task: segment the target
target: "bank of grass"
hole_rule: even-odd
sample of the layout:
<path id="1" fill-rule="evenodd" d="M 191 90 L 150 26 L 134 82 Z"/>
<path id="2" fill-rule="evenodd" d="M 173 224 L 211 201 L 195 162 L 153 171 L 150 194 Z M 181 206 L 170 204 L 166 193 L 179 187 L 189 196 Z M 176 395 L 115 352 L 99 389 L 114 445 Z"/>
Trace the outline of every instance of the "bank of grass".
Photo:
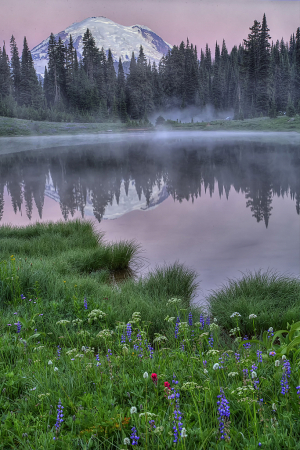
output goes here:
<path id="1" fill-rule="evenodd" d="M 265 117 L 252 119 L 238 120 L 218 120 L 207 122 L 181 123 L 169 120 L 162 126 L 153 127 L 152 125 L 136 121 L 125 123 L 90 123 L 34 121 L 30 120 L 3 117 L 0 116 L 0 137 L 13 136 L 43 136 L 91 134 L 128 132 L 137 130 L 148 131 L 181 130 L 216 131 L 289 131 L 300 132 L 300 116 L 297 115 L 293 118 L 283 116 L 272 119 Z"/>
<path id="2" fill-rule="evenodd" d="M 142 263 L 139 247 L 133 242 L 114 245 L 106 243 L 103 235 L 97 235 L 90 223 L 76 221 L 65 223 L 36 225 L 24 228 L 0 227 L 0 260 L 0 375 L 1 387 L 0 408 L 1 414 L 0 449 L 105 449 L 109 450 L 135 448 L 166 450 L 172 448 L 205 450 L 220 449 L 300 449 L 299 382 L 299 322 L 280 334 L 270 330 L 262 333 L 264 325 L 268 329 L 278 317 L 265 312 L 280 309 L 286 313 L 298 300 L 299 282 L 272 273 L 250 275 L 238 282 L 232 282 L 209 298 L 210 310 L 205 316 L 191 303 L 197 287 L 196 274 L 178 263 L 156 269 L 143 279 L 130 279 L 116 284 L 117 273 Z M 256 341 L 245 343 L 243 330 L 256 337 Z M 229 327 L 240 328 L 229 335 Z M 257 318 L 249 319 L 249 314 L 256 313 Z"/>
<path id="3" fill-rule="evenodd" d="M 252 331 L 252 323 L 247 319 L 250 314 L 257 314 L 256 325 L 256 330 L 259 333 L 271 326 L 275 329 L 285 329 L 287 324 L 300 320 L 300 280 L 283 275 L 270 271 L 264 273 L 259 271 L 255 273 L 249 273 L 236 280 L 230 280 L 222 287 L 211 294 L 207 299 L 211 315 L 218 318 L 218 322 L 222 327 L 228 331 L 234 327 L 236 322 L 234 318 L 230 319 L 230 315 L 237 311 L 241 314 L 243 318 L 240 322 L 240 326 L 242 335 L 250 335 Z"/>
<path id="4" fill-rule="evenodd" d="M 265 117 L 241 120 L 214 120 L 207 122 L 182 123 L 175 121 L 167 121 L 163 127 L 166 129 L 174 129 L 208 131 L 280 131 L 289 131 L 300 132 L 300 115 L 296 115 L 292 118 L 284 116 L 279 116 L 273 119 Z"/>

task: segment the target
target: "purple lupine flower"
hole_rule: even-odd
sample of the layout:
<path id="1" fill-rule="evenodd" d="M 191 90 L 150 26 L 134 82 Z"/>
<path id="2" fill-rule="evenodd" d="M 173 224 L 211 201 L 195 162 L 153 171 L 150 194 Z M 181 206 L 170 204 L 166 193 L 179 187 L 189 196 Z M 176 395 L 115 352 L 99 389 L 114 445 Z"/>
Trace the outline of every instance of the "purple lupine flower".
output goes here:
<path id="1" fill-rule="evenodd" d="M 296 387 L 297 391 L 297 394 L 299 398 L 300 401 L 300 386 L 298 386 Z"/>
<path id="2" fill-rule="evenodd" d="M 206 367 L 207 363 L 206 359 L 205 361 L 204 359 L 203 362 L 204 367 Z"/>
<path id="3" fill-rule="evenodd" d="M 252 379 L 253 379 L 253 382 L 254 388 L 258 390 L 259 389 L 258 384 L 259 386 L 259 379 L 257 377 L 256 370 L 258 367 L 254 364 L 256 363 L 252 364 L 252 366 L 250 370 Z"/>
<path id="4" fill-rule="evenodd" d="M 121 344 L 125 344 L 126 340 L 125 334 L 122 334 L 121 337 Z"/>
<path id="5" fill-rule="evenodd" d="M 155 423 L 155 421 L 154 420 L 150 420 L 149 423 L 149 424 L 151 427 L 151 428 L 155 429 L 156 428 Z"/>
<path id="6" fill-rule="evenodd" d="M 209 315 L 206 319 L 206 325 L 208 325 L 209 327 L 210 323 L 210 318 Z"/>
<path id="7" fill-rule="evenodd" d="M 84 307 L 86 311 L 88 308 L 86 297 L 84 297 Z"/>
<path id="8" fill-rule="evenodd" d="M 23 300 L 27 298 L 22 294 L 21 293 L 21 299 Z"/>
<path id="9" fill-rule="evenodd" d="M 257 354 L 258 363 L 262 363 L 262 351 L 258 350 L 257 350 L 256 354 Z"/>
<path id="10" fill-rule="evenodd" d="M 201 313 L 199 321 L 201 325 L 201 329 L 203 329 L 205 325 L 205 320 L 202 314 Z"/>
<path id="11" fill-rule="evenodd" d="M 243 370 L 243 376 L 244 378 L 248 378 L 248 369 L 246 368 L 244 369 Z"/>
<path id="12" fill-rule="evenodd" d="M 213 345 L 214 341 L 213 336 L 211 332 L 209 339 L 208 338 L 208 342 L 211 348 L 213 347 Z"/>
<path id="13" fill-rule="evenodd" d="M 135 427 L 134 426 L 131 430 L 132 434 L 131 433 L 130 437 L 132 441 L 131 445 L 138 445 L 138 440 L 141 438 L 137 436 L 137 431 Z"/>
<path id="14" fill-rule="evenodd" d="M 20 333 L 21 332 L 21 328 L 22 326 L 19 320 L 17 323 L 14 324 L 17 325 L 17 333 Z"/>
<path id="15" fill-rule="evenodd" d="M 251 348 L 251 344 L 249 343 L 245 343 L 247 344 L 243 344 L 243 347 L 247 349 L 250 349 Z M 248 340 L 249 339 L 247 335 L 246 334 L 243 340 Z"/>
<path id="16" fill-rule="evenodd" d="M 289 360 L 287 359 L 286 359 L 283 364 L 283 373 L 282 378 L 280 383 L 281 385 L 281 392 L 284 396 L 289 391 L 289 387 L 288 378 L 290 378 L 291 373 L 291 369 Z"/>
<path id="17" fill-rule="evenodd" d="M 175 327 L 175 339 L 179 338 L 178 337 L 179 325 L 180 321 L 180 317 L 178 316 L 176 320 Z"/>
<path id="18" fill-rule="evenodd" d="M 184 343 L 184 341 L 182 341 L 181 345 L 181 349 L 184 353 L 185 348 Z"/>
<path id="19" fill-rule="evenodd" d="M 226 432 L 225 427 L 226 422 L 228 422 L 230 417 L 230 408 L 229 403 L 225 396 L 224 392 L 222 388 L 220 388 L 220 395 L 216 396 L 219 400 L 217 402 L 219 416 L 218 417 L 219 425 L 220 439 L 223 440 L 227 437 L 227 439 L 231 439 L 230 438 Z"/>
<path id="20" fill-rule="evenodd" d="M 224 364 L 223 356 L 222 355 L 219 359 L 219 368 L 222 369 L 224 368 L 223 364 Z"/>
<path id="21" fill-rule="evenodd" d="M 97 364 L 96 365 L 97 367 L 101 365 L 100 361 L 99 354 L 97 354 L 96 357 Z"/>
<path id="22" fill-rule="evenodd" d="M 132 341 L 131 337 L 132 333 L 132 327 L 130 323 L 127 323 L 126 330 L 127 336 L 130 343 Z"/>
<path id="23" fill-rule="evenodd" d="M 148 344 L 148 348 L 150 355 L 149 354 L 150 359 L 153 359 L 153 355 L 154 351 L 153 346 L 152 348 L 151 344 Z"/>
<path id="24" fill-rule="evenodd" d="M 62 404 L 60 399 L 58 404 L 57 411 L 57 418 L 55 426 L 56 428 L 56 432 L 58 432 L 60 428 L 63 421 L 64 421 L 63 418 L 64 417 L 63 412 L 64 406 L 63 408 Z"/>
<path id="25" fill-rule="evenodd" d="M 241 362 L 240 361 L 240 354 L 239 353 L 235 353 L 235 358 L 237 363 Z"/>
<path id="26" fill-rule="evenodd" d="M 112 354 L 111 350 L 109 349 L 108 348 L 106 357 L 108 361 L 109 363 L 110 361 L 110 357 Z"/>
<path id="27" fill-rule="evenodd" d="M 188 317 L 188 322 L 189 326 L 193 326 L 193 319 L 192 314 L 190 311 Z"/>
<path id="28" fill-rule="evenodd" d="M 57 347 L 57 358 L 59 361 L 61 353 L 61 348 L 59 344 Z"/>

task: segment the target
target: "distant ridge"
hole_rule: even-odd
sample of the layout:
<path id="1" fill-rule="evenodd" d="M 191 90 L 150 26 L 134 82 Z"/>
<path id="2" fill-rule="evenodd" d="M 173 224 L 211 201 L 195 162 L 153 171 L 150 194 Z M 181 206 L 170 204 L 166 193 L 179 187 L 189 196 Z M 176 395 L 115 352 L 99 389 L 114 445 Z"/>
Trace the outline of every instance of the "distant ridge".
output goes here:
<path id="1" fill-rule="evenodd" d="M 142 45 L 147 60 L 154 61 L 158 64 L 160 60 L 172 47 L 148 27 L 141 25 L 125 26 L 118 24 L 103 16 L 98 17 L 90 17 L 80 22 L 74 23 L 62 31 L 55 35 L 56 39 L 62 38 L 63 43 L 68 43 L 70 34 L 72 35 L 75 47 L 77 51 L 79 59 L 82 58 L 83 36 L 87 28 L 89 28 L 96 42 L 96 46 L 100 49 L 103 47 L 107 54 L 109 48 L 111 49 L 113 57 L 115 63 L 117 63 L 120 56 L 123 63 L 129 63 L 133 52 L 138 56 L 140 45 Z M 49 37 L 35 47 L 31 51 L 36 71 L 39 75 L 43 75 L 45 66 L 48 64 L 48 57 L 47 53 Z"/>

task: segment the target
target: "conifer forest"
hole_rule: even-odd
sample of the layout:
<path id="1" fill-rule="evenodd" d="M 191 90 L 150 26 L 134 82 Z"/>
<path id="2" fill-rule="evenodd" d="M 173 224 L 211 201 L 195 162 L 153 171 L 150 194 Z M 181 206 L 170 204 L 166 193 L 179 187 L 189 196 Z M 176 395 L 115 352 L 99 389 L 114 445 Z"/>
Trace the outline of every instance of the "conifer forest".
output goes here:
<path id="1" fill-rule="evenodd" d="M 10 58 L 5 43 L 0 51 L 0 115 L 35 120 L 64 121 L 87 121 L 110 122 L 146 121 L 153 112 L 194 106 L 200 109 L 210 104 L 217 111 L 234 111 L 234 118 L 240 119 L 264 116 L 274 117 L 285 113 L 290 116 L 300 112 L 300 27 L 290 37 L 289 42 L 280 41 L 272 42 L 265 14 L 261 22 L 255 21 L 249 29 L 248 35 L 239 46 L 235 46 L 229 52 L 224 39 L 220 46 L 217 42 L 213 51 L 207 46 L 198 53 L 197 48 L 188 40 L 172 48 L 161 60 L 158 66 L 147 61 L 142 45 L 138 55 L 132 54 L 129 70 L 126 74 L 120 58 L 116 74 L 112 52 L 97 48 L 91 32 L 87 29 L 83 38 L 83 54 L 81 60 L 77 55 L 71 35 L 67 46 L 52 34 L 49 40 L 48 53 L 49 62 L 43 77 L 38 78 L 25 36 L 21 57 L 14 36 L 10 39 Z"/>

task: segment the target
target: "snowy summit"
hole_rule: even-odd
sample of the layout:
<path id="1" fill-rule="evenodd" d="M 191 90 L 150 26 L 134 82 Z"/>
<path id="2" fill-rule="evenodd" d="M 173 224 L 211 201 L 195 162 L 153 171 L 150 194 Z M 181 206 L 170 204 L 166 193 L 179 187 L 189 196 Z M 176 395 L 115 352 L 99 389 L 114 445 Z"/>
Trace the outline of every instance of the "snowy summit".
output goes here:
<path id="1" fill-rule="evenodd" d="M 111 20 L 101 16 L 102 17 L 91 17 L 72 25 L 55 35 L 57 42 L 60 36 L 64 44 L 68 44 L 70 34 L 72 36 L 79 60 L 82 56 L 83 36 L 88 27 L 95 40 L 96 46 L 100 49 L 103 47 L 107 54 L 110 47 L 113 56 L 114 62 L 118 62 L 120 56 L 123 63 L 128 62 L 129 64 L 133 51 L 137 58 L 141 44 L 147 60 L 154 61 L 158 64 L 160 60 L 172 47 L 149 28 L 141 25 L 125 26 L 116 23 Z M 49 37 L 35 47 L 31 51 L 37 73 L 43 76 L 45 67 L 48 63 L 48 56 L 47 52 L 48 48 Z"/>

